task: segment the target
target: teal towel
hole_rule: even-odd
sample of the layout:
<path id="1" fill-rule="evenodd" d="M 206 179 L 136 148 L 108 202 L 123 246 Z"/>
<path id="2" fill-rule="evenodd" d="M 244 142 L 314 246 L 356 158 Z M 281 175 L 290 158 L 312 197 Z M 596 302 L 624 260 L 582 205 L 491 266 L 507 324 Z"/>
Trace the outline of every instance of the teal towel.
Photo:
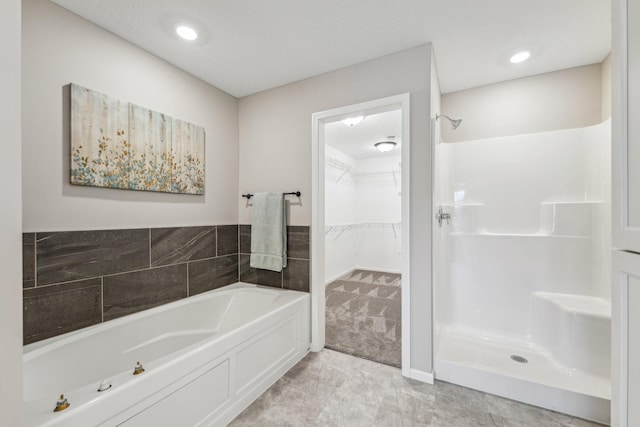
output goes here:
<path id="1" fill-rule="evenodd" d="M 251 235 L 251 244 L 250 267 L 263 269 L 280 272 L 286 265 L 286 248 L 287 244 L 286 237 L 286 218 L 284 206 L 284 197 L 283 193 L 258 193 L 253 196 L 252 222 Z"/>

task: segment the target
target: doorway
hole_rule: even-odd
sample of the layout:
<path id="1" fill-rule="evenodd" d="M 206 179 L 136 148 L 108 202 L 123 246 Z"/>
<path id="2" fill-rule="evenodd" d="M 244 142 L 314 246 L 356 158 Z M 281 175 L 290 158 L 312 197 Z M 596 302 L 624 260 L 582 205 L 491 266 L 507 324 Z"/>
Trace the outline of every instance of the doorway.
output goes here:
<path id="1" fill-rule="evenodd" d="M 407 190 L 409 179 L 409 95 L 405 94 L 313 114 L 313 148 L 312 289 L 312 351 L 319 351 L 325 346 L 357 356 L 404 368 L 408 370 L 410 350 L 408 316 L 409 300 L 409 195 Z"/>

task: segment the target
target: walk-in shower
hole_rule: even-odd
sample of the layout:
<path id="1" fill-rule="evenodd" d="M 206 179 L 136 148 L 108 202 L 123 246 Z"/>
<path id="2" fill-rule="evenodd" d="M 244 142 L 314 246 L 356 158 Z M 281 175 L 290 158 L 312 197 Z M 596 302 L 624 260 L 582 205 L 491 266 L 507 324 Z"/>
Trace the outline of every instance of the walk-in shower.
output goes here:
<path id="1" fill-rule="evenodd" d="M 449 218 L 434 224 L 435 282 L 435 373 L 437 378 L 566 413 L 603 422 L 609 419 L 610 308 L 609 277 L 610 219 L 608 215 L 610 199 L 610 123 L 606 122 L 592 127 L 436 145 L 436 178 L 435 211 Z"/>

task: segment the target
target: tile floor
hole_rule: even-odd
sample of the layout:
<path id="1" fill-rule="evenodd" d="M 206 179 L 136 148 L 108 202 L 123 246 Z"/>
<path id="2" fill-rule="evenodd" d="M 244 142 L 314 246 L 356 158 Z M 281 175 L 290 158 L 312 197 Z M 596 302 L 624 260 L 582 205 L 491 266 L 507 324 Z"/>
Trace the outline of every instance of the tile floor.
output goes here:
<path id="1" fill-rule="evenodd" d="M 285 426 L 396 427 L 430 426 L 435 427 L 588 427 L 601 425 L 439 381 L 433 386 L 401 377 L 400 369 L 326 349 L 319 353 L 311 353 L 286 374 L 233 421 L 230 426 L 237 427 L 246 426 L 259 427 Z"/>

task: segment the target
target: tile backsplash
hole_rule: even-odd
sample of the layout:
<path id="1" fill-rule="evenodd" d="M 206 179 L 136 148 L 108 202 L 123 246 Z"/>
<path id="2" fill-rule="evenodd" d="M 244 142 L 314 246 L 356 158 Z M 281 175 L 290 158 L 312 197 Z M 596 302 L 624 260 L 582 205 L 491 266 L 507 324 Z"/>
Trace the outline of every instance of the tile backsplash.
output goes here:
<path id="1" fill-rule="evenodd" d="M 251 225 L 239 225 L 239 271 L 240 281 L 274 287 L 309 292 L 310 284 L 310 228 L 306 226 L 287 226 L 287 267 L 281 272 L 275 272 L 267 270 L 255 269 L 250 267 L 251 239 Z"/>
<path id="2" fill-rule="evenodd" d="M 251 227 L 247 225 L 221 225 L 214 226 L 27 233 L 23 233 L 23 294 L 24 344 L 30 343 L 154 307 L 240 281 L 262 285 L 309 292 L 309 226 L 288 226 L 288 267 L 281 273 L 255 269 L 249 266 Z"/>

